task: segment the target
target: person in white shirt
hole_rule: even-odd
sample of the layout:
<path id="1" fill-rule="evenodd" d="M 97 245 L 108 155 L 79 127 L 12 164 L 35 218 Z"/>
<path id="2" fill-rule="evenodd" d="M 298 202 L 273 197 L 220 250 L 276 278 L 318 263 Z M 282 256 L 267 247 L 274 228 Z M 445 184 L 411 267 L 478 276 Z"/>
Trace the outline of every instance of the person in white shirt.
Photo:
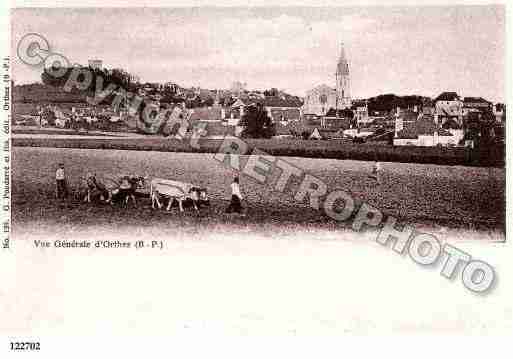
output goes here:
<path id="1" fill-rule="evenodd" d="M 236 176 L 231 184 L 231 192 L 232 192 L 230 204 L 226 210 L 226 213 L 231 213 L 233 212 L 241 214 L 242 212 L 241 200 L 243 199 L 242 195 L 240 191 L 239 178 L 237 177 Z"/>
<path id="2" fill-rule="evenodd" d="M 372 167 L 372 172 L 370 177 L 377 181 L 377 183 L 380 183 L 380 175 L 382 171 L 382 166 L 380 162 L 375 162 L 373 168 Z"/>
<path id="3" fill-rule="evenodd" d="M 56 182 L 56 194 L 57 198 L 66 198 L 68 194 L 67 187 L 66 179 L 65 175 L 64 164 L 60 162 L 58 169 L 57 169 L 55 174 Z"/>

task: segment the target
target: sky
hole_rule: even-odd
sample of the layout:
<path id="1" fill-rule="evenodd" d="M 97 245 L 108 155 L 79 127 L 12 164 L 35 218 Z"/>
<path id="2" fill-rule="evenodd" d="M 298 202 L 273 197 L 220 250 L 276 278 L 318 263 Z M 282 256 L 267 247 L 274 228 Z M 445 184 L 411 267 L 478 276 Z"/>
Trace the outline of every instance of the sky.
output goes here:
<path id="1" fill-rule="evenodd" d="M 35 32 L 47 38 L 52 51 L 65 55 L 72 63 L 87 64 L 87 59 L 98 58 L 109 68 L 121 67 L 138 76 L 145 82 L 174 82 L 186 87 L 197 86 L 210 89 L 229 88 L 234 81 L 246 82 L 249 89 L 279 88 L 295 95 L 304 96 L 306 91 L 320 84 L 335 86 L 335 71 L 342 41 L 350 68 L 351 93 L 353 98 L 364 98 L 386 93 L 402 95 L 415 94 L 434 97 L 444 91 L 455 91 L 462 96 L 481 96 L 496 102 L 505 100 L 506 49 L 505 10 L 503 5 L 485 6 L 309 8 L 291 7 L 227 8 L 150 8 L 14 9 L 12 13 L 12 75 L 16 83 L 40 82 L 41 67 L 30 67 L 15 57 L 18 42 L 26 33 Z"/>

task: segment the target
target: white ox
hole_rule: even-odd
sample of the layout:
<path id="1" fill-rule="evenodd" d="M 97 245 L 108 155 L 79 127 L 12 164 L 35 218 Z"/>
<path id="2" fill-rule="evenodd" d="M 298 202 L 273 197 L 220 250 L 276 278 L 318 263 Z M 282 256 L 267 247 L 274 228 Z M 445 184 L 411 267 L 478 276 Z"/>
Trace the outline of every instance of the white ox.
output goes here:
<path id="1" fill-rule="evenodd" d="M 183 201 L 189 198 L 191 199 L 195 210 L 198 211 L 196 203 L 199 201 L 198 192 L 191 190 L 195 187 L 191 184 L 173 180 L 158 178 L 153 178 L 150 183 L 150 196 L 152 203 L 152 208 L 154 209 L 156 203 L 159 209 L 163 207 L 159 200 L 159 196 L 162 195 L 170 198 L 166 211 L 169 211 L 174 199 L 178 201 L 180 212 L 183 212 Z"/>

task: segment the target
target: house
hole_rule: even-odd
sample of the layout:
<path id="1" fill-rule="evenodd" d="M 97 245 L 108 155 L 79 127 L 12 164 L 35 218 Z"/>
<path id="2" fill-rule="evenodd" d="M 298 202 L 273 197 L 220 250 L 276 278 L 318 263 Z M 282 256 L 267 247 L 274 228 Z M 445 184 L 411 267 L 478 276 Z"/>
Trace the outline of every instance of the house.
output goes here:
<path id="1" fill-rule="evenodd" d="M 421 112 L 424 114 L 434 115 L 435 113 L 435 106 L 434 101 L 430 100 L 432 99 L 424 98 L 422 101 L 421 109 L 420 113 Z"/>
<path id="2" fill-rule="evenodd" d="M 303 137 L 306 133 L 310 134 L 313 130 L 313 129 L 306 126 L 303 121 L 290 121 L 286 123 L 280 122 L 275 123 L 276 138 L 300 137 Z"/>
<path id="3" fill-rule="evenodd" d="M 464 137 L 464 131 L 463 126 L 462 126 L 455 121 L 453 120 L 448 120 L 450 121 L 446 121 L 442 126 L 442 129 L 446 130 L 457 140 L 456 144 L 460 144 L 459 143 Z"/>
<path id="4" fill-rule="evenodd" d="M 60 128 L 64 128 L 68 127 L 69 123 L 71 122 L 71 118 L 73 114 L 72 110 L 62 109 L 56 106 L 54 107 L 53 108 L 53 113 L 55 117 L 54 124 L 56 127 Z"/>
<path id="5" fill-rule="evenodd" d="M 302 115 L 301 110 L 302 103 L 299 99 L 291 96 L 268 96 L 263 98 L 259 97 L 249 98 L 251 97 L 240 97 L 230 106 L 228 123 L 230 125 L 237 125 L 240 119 L 244 114 L 247 107 L 253 105 L 261 104 L 272 121 L 276 123 L 278 122 L 287 123 L 291 121 L 300 121 Z"/>
<path id="6" fill-rule="evenodd" d="M 373 119 L 369 116 L 367 103 L 364 104 L 356 107 L 354 111 L 354 115 L 356 122 L 358 126 L 363 125 L 367 125 L 373 121 Z"/>
<path id="7" fill-rule="evenodd" d="M 290 97 L 280 96 L 268 96 L 258 100 L 255 102 L 262 105 L 267 112 L 269 116 L 273 122 L 284 121 L 282 122 L 295 121 L 299 121 L 301 118 L 301 110 L 302 102 L 297 98 L 289 96 Z"/>
<path id="8" fill-rule="evenodd" d="M 396 135 L 393 142 L 395 146 L 413 145 L 416 146 L 456 146 L 463 140 L 464 136 L 461 126 L 456 119 L 448 119 L 441 128 L 433 115 L 422 114 L 413 122 L 403 122 L 403 128 L 396 128 Z"/>
<path id="9" fill-rule="evenodd" d="M 182 93 L 180 86 L 175 83 L 171 82 L 168 82 L 164 84 L 164 90 L 168 91 L 172 94 L 177 95 L 181 95 Z"/>
<path id="10" fill-rule="evenodd" d="M 416 122 L 422 115 L 412 110 L 402 110 L 402 112 L 398 106 L 394 115 L 395 119 L 394 123 L 395 131 L 395 137 L 397 137 L 397 133 L 405 128 L 410 128 L 414 126 Z M 385 126 L 386 122 L 385 120 L 382 126 Z"/>
<path id="11" fill-rule="evenodd" d="M 497 122 L 501 123 L 505 122 L 506 111 L 505 104 L 501 103 L 496 103 L 498 104 L 493 105 L 493 113 L 495 117 Z"/>
<path id="12" fill-rule="evenodd" d="M 274 138 L 288 138 L 295 137 L 300 135 L 300 132 L 296 132 L 296 130 L 290 126 L 286 125 L 288 124 L 277 123 L 276 122 L 275 129 L 276 134 L 275 132 Z"/>
<path id="13" fill-rule="evenodd" d="M 211 107 L 205 107 L 195 108 L 190 110 L 190 115 L 189 120 L 192 121 L 219 122 L 225 118 L 226 111 L 223 107 L 219 106 L 213 106 Z"/>
<path id="14" fill-rule="evenodd" d="M 346 138 L 365 138 L 370 136 L 374 134 L 374 131 L 367 129 L 351 128 L 353 129 L 349 129 L 343 130 L 343 137 Z"/>
<path id="15" fill-rule="evenodd" d="M 59 128 L 66 128 L 69 122 L 69 119 L 62 117 L 64 118 L 56 118 L 55 121 L 55 126 Z"/>
<path id="16" fill-rule="evenodd" d="M 338 110 L 331 108 L 325 115 L 321 116 L 314 115 L 310 114 L 304 115 L 303 118 L 305 125 L 310 128 L 318 127 L 322 131 L 337 131 L 351 128 L 356 126 L 356 120 L 354 117 L 353 111 L 347 108 Z"/>
<path id="17" fill-rule="evenodd" d="M 266 108 L 269 116 L 274 122 L 278 123 L 279 122 L 286 124 L 290 122 L 296 122 L 300 121 L 301 117 L 301 112 L 300 108 Z"/>
<path id="18" fill-rule="evenodd" d="M 228 118 L 228 125 L 235 126 L 237 126 L 240 120 L 244 114 L 245 108 L 251 104 L 252 104 L 252 101 L 248 99 L 238 98 L 237 98 L 234 103 L 230 105 L 229 111 L 226 115 L 226 118 Z"/>
<path id="19" fill-rule="evenodd" d="M 438 124 L 442 124 L 446 121 L 450 119 L 454 119 L 461 125 L 463 121 L 463 102 L 456 92 L 443 92 L 434 100 L 435 104 L 435 120 Z"/>
<path id="20" fill-rule="evenodd" d="M 322 130 L 331 131 L 335 131 L 349 129 L 355 127 L 356 127 L 355 121 L 351 118 L 345 117 L 330 117 L 326 116 L 321 118 L 321 128 Z"/>
<path id="21" fill-rule="evenodd" d="M 308 114 L 303 116 L 302 121 L 302 122 L 307 129 L 312 129 L 312 130 L 316 127 L 321 127 L 323 119 L 323 118 L 324 117 L 315 115 Z"/>
<path id="22" fill-rule="evenodd" d="M 465 115 L 467 110 L 468 111 L 474 109 L 482 112 L 485 111 L 492 110 L 493 104 L 490 102 L 486 100 L 481 97 L 464 97 L 463 102 L 463 114 Z"/>
<path id="23" fill-rule="evenodd" d="M 320 140 L 324 138 L 323 137 L 320 132 L 318 128 L 315 128 L 310 135 L 308 139 Z"/>

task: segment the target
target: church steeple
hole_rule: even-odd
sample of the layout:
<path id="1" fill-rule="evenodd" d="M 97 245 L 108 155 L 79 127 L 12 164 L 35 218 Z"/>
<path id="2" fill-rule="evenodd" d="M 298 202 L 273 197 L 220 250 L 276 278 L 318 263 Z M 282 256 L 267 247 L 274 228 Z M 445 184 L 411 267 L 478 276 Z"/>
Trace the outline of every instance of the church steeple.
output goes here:
<path id="1" fill-rule="evenodd" d="M 337 101 L 336 105 L 337 109 L 343 109 L 351 106 L 351 103 L 349 87 L 349 68 L 344 48 L 343 42 L 341 42 L 340 56 L 338 60 L 336 72 L 336 83 Z"/>
<path id="2" fill-rule="evenodd" d="M 349 69 L 348 64 L 345 53 L 343 41 L 340 45 L 341 46 L 340 55 L 338 60 L 337 69 L 337 75 L 349 75 Z"/>

